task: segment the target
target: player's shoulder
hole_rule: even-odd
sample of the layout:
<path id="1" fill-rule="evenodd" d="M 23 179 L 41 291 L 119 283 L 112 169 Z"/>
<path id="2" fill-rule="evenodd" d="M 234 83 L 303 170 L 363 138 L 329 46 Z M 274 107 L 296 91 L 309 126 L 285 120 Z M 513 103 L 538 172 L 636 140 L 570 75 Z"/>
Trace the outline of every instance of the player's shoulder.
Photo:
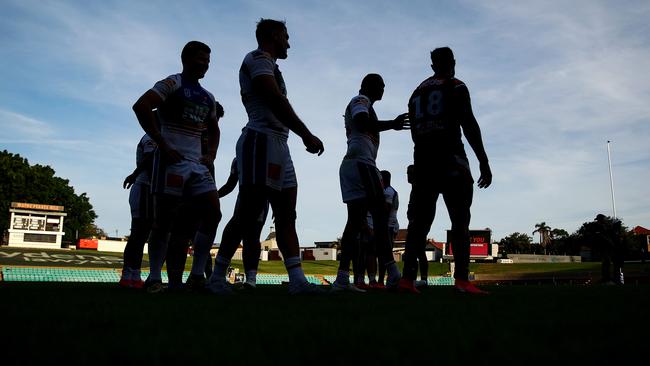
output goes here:
<path id="1" fill-rule="evenodd" d="M 273 58 L 271 56 L 268 52 L 258 49 L 257 49 L 248 53 L 245 57 L 245 61 L 254 62 L 265 61 L 269 61 L 274 62 Z"/>
<path id="2" fill-rule="evenodd" d="M 370 104 L 370 100 L 367 96 L 363 95 L 360 94 L 352 98 L 349 104 L 352 106 L 369 106 Z"/>
<path id="3" fill-rule="evenodd" d="M 162 83 L 166 85 L 171 88 L 178 87 L 182 84 L 182 75 L 180 73 L 174 74 L 173 74 L 166 77 L 159 82 Z"/>
<path id="4" fill-rule="evenodd" d="M 465 83 L 462 81 L 454 77 L 449 80 L 449 83 L 455 88 L 462 87 L 466 87 Z"/>
<path id="5" fill-rule="evenodd" d="M 212 103 L 216 103 L 216 99 L 212 93 L 205 88 L 206 87 L 201 86 L 202 89 L 207 95 L 211 101 Z"/>

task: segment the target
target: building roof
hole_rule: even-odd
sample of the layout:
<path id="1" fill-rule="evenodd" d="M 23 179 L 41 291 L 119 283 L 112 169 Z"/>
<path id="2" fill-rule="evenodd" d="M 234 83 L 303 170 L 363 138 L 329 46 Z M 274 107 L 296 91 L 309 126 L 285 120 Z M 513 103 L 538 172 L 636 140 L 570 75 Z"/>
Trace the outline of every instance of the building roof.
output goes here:
<path id="1" fill-rule="evenodd" d="M 635 235 L 650 235 L 650 230 L 641 226 L 638 226 L 634 227 L 632 231 L 633 231 Z"/>

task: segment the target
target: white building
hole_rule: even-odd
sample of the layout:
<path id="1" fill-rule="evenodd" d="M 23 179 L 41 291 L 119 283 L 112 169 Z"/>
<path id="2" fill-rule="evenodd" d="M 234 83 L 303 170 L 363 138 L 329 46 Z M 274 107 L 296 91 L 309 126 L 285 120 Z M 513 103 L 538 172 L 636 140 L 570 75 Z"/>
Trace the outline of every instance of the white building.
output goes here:
<path id="1" fill-rule="evenodd" d="M 36 248 L 47 248 L 54 249 L 61 248 L 63 233 L 63 221 L 66 214 L 63 206 L 27 203 L 12 202 L 10 208 L 10 216 L 8 246 Z"/>

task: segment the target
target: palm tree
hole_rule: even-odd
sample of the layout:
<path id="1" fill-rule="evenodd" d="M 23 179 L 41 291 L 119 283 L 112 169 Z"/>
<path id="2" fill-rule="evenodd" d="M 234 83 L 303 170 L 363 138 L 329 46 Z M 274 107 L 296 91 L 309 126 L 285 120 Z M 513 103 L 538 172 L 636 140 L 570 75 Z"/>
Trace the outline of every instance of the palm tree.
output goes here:
<path id="1" fill-rule="evenodd" d="M 546 254 L 546 247 L 547 245 L 550 241 L 550 237 L 549 235 L 552 229 L 544 222 L 539 223 L 535 224 L 535 230 L 531 233 L 534 235 L 535 233 L 539 233 L 540 237 L 540 244 L 544 249 L 544 254 Z"/>

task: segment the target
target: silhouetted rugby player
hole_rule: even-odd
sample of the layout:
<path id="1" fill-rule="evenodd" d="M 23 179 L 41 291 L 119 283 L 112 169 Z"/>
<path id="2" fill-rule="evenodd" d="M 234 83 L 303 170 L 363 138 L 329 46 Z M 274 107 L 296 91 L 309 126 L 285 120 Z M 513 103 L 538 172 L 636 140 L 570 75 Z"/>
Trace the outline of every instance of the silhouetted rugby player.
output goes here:
<path id="1" fill-rule="evenodd" d="M 341 254 L 337 277 L 331 288 L 340 291 L 365 292 L 349 282 L 349 265 L 358 252 L 359 236 L 369 211 L 372 216 L 377 255 L 381 266 L 385 266 L 388 274 L 387 287 L 396 287 L 401 275 L 393 258 L 388 229 L 389 213 L 384 204 L 384 189 L 380 172 L 376 166 L 376 161 L 380 139 L 380 132 L 390 129 L 400 130 L 408 126 L 406 113 L 398 116 L 393 120 L 379 121 L 372 105 L 383 97 L 385 85 L 381 76 L 377 74 L 368 74 L 363 78 L 358 95 L 352 98 L 346 108 L 344 117 L 347 140 L 347 151 L 340 166 L 339 173 L 342 198 L 347 207 L 347 220 L 341 241 Z"/>
<path id="2" fill-rule="evenodd" d="M 295 226 L 296 215 L 297 181 L 287 142 L 290 130 L 296 133 L 302 140 L 308 152 L 320 155 L 324 150 L 321 140 L 312 134 L 296 114 L 288 101 L 285 83 L 276 61 L 288 58 L 289 36 L 284 22 L 268 19 L 260 19 L 256 29 L 257 49 L 250 52 L 244 57 L 239 73 L 240 90 L 243 104 L 248 114 L 248 121 L 237 143 L 236 152 L 239 175 L 241 222 L 244 228 L 254 228 L 268 201 L 274 211 L 277 240 L 289 277 L 289 292 L 295 294 L 317 292 L 321 290 L 308 283 L 301 266 L 299 247 Z M 215 261 L 214 272 L 210 279 L 209 289 L 215 293 L 226 293 L 230 290 L 224 279 L 234 250 L 224 247 L 223 242 Z M 249 246 L 253 247 L 260 235 L 253 230 L 243 230 L 244 247 Z"/>
<path id="3" fill-rule="evenodd" d="M 399 286 L 401 290 L 418 293 L 414 286 L 418 254 L 426 244 L 426 238 L 434 218 L 438 196 L 442 194 L 449 213 L 452 226 L 451 237 L 455 266 L 456 289 L 462 292 L 475 293 L 486 293 L 476 287 L 468 281 L 470 208 L 473 194 L 473 181 L 468 160 L 461 139 L 461 129 L 480 162 L 481 175 L 478 181 L 478 188 L 486 188 L 491 184 L 492 176 L 486 153 L 484 149 L 479 126 L 473 114 L 468 90 L 463 82 L 455 78 L 455 61 L 451 48 L 443 47 L 431 51 L 431 59 L 434 75 L 423 81 L 415 90 L 409 100 L 409 115 L 411 122 L 411 133 L 414 144 L 414 162 L 415 172 L 410 205 L 413 210 L 413 218 L 409 223 L 406 245 L 406 259 L 403 276 Z"/>
<path id="4" fill-rule="evenodd" d="M 125 288 L 134 288 L 141 289 L 144 285 L 140 273 L 144 246 L 149 236 L 153 220 L 153 199 L 150 188 L 151 174 L 154 152 L 156 148 L 156 144 L 146 133 L 138 143 L 136 150 L 136 169 L 123 181 L 123 188 L 130 189 L 129 202 L 131 210 L 131 224 L 130 235 L 123 253 L 124 263 L 121 277 L 118 286 Z"/>
<path id="5" fill-rule="evenodd" d="M 149 242 L 150 274 L 147 283 L 148 292 L 157 292 L 161 290 L 161 269 L 166 253 L 173 219 L 178 208 L 183 202 L 191 204 L 197 212 L 201 223 L 194 239 L 194 259 L 190 275 L 202 279 L 205 266 L 221 215 L 216 185 L 206 165 L 211 164 L 215 158 L 220 135 L 216 102 L 213 96 L 198 83 L 203 78 L 208 69 L 210 60 L 210 48 L 202 42 L 190 41 L 182 50 L 181 57 L 183 68 L 182 73 L 169 76 L 158 82 L 138 99 L 133 108 L 140 124 L 147 133 L 159 146 L 155 156 L 152 178 L 152 190 L 154 194 L 154 222 Z M 204 154 L 202 150 L 202 133 L 208 131 L 208 151 Z M 160 130 L 155 122 L 154 109 L 160 124 Z"/>

